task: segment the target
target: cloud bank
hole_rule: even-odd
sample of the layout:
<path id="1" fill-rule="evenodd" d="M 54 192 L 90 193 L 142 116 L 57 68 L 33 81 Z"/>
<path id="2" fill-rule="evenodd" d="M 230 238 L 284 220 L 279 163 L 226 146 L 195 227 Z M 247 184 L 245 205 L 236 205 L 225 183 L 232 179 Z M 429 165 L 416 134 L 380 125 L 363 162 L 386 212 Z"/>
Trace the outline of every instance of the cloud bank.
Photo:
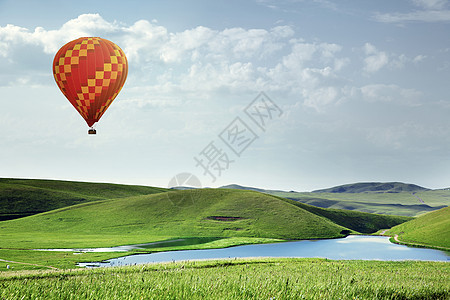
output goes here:
<path id="1" fill-rule="evenodd" d="M 193 93 L 197 97 L 203 98 L 218 92 L 239 93 L 256 93 L 262 90 L 269 92 L 274 91 L 286 95 L 296 95 L 299 102 L 319 112 L 344 100 L 352 97 L 352 89 L 361 87 L 348 86 L 345 71 L 350 65 L 358 67 L 365 73 L 376 73 L 390 63 L 390 54 L 377 48 L 369 42 L 362 46 L 365 56 L 361 61 L 351 60 L 346 54 L 342 45 L 324 42 L 307 42 L 299 38 L 290 26 L 278 26 L 268 29 L 244 29 L 239 27 L 216 30 L 201 26 L 180 32 L 170 32 L 155 21 L 140 20 L 131 25 L 107 21 L 98 14 L 83 14 L 76 18 L 68 21 L 58 29 L 48 30 L 41 27 L 29 29 L 9 24 L 0 28 L 0 62 L 7 71 L 0 74 L 2 85 L 38 84 L 51 84 L 49 71 L 53 55 L 63 44 L 80 36 L 100 36 L 112 40 L 124 50 L 130 63 L 130 71 L 127 85 L 130 90 L 138 90 L 143 97 L 134 97 L 134 103 L 145 106 L 143 102 L 163 105 L 168 96 L 174 98 L 185 97 Z"/>
<path id="2" fill-rule="evenodd" d="M 1 146 L 4 176 L 39 176 L 86 179 L 86 169 L 96 181 L 115 177 L 118 182 L 164 184 L 179 171 L 197 172 L 192 158 L 222 131 L 248 104 L 261 91 L 265 91 L 284 112 L 258 140 L 224 178 L 222 184 L 238 181 L 259 185 L 263 182 L 294 188 L 305 182 L 314 182 L 315 187 L 354 180 L 409 180 L 415 178 L 448 178 L 449 108 L 445 79 L 449 69 L 448 46 L 442 32 L 438 37 L 444 43 L 430 43 L 420 48 L 414 29 L 396 26 L 391 39 L 386 39 L 385 30 L 388 25 L 362 19 L 360 13 L 351 26 L 362 26 L 361 34 L 338 30 L 325 34 L 313 27 L 307 37 L 302 36 L 303 24 L 295 21 L 265 22 L 263 28 L 215 25 L 188 27 L 175 31 L 155 20 L 145 19 L 123 22 L 107 20 L 98 14 L 84 14 L 55 27 L 26 28 L 12 24 L 0 26 L 0 82 L 1 102 L 0 135 L 5 146 Z M 81 36 L 99 36 L 115 42 L 124 50 L 129 60 L 129 74 L 124 89 L 98 125 L 99 135 L 92 139 L 86 135 L 83 121 L 64 98 L 54 82 L 51 69 L 54 54 L 63 44 Z M 430 14 L 445 13 L 448 7 L 443 1 L 413 1 L 401 14 Z M 345 4 L 326 9 L 333 17 L 329 20 L 317 20 L 317 24 L 339 24 Z M 379 16 L 400 23 L 420 17 L 392 14 Z M 366 31 L 364 26 L 378 27 L 376 31 Z M 102 149 L 104 153 L 101 158 L 92 154 Z M 435 27 L 427 23 L 413 26 Z M 368 34 L 379 30 L 380 36 Z M 318 5 L 333 2 L 321 0 Z"/>
<path id="3" fill-rule="evenodd" d="M 415 10 L 408 12 L 389 13 L 381 14 L 379 13 L 374 16 L 374 19 L 380 22 L 389 23 L 419 22 L 435 23 L 438 22 L 450 22 L 450 17 L 449 2 L 446 0 L 411 0 L 412 4 L 417 8 Z"/>

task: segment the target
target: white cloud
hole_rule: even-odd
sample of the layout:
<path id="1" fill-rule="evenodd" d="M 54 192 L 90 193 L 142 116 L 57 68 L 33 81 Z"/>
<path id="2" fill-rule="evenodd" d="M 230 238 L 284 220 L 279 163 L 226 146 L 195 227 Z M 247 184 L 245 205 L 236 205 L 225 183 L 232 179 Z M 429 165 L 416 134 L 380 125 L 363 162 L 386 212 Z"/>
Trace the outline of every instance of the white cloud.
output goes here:
<path id="1" fill-rule="evenodd" d="M 127 85 L 131 94 L 132 103 L 138 103 L 134 87 L 148 91 L 146 99 L 151 102 L 156 99 L 167 99 L 168 93 L 179 97 L 183 92 L 203 98 L 211 92 L 225 90 L 232 92 L 256 92 L 262 89 L 283 91 L 289 93 L 296 93 L 305 97 L 305 105 L 316 108 L 332 103 L 336 99 L 334 85 L 327 82 L 349 63 L 349 58 L 338 56 L 343 46 L 331 43 L 308 43 L 298 38 L 293 38 L 295 33 L 290 26 L 278 26 L 268 29 L 244 29 L 239 27 L 229 28 L 220 31 L 201 26 L 180 32 L 170 32 L 155 21 L 140 20 L 131 25 L 107 21 L 97 14 L 84 14 L 63 24 L 59 29 L 49 30 L 39 27 L 33 30 L 12 25 L 0 27 L 0 55 L 13 65 L 27 65 L 24 61 L 25 56 L 15 54 L 32 45 L 36 48 L 35 57 L 43 57 L 35 61 L 51 63 L 52 55 L 66 42 L 81 36 L 99 36 L 111 39 L 124 50 L 130 63 L 129 81 Z M 9 81 L 31 80 L 22 76 Z"/>
<path id="2" fill-rule="evenodd" d="M 414 11 L 403 13 L 395 13 L 375 14 L 374 19 L 380 22 L 389 23 L 416 22 L 450 22 L 450 10 L 447 9 L 448 5 L 448 0 L 412 0 L 412 3 L 420 9 Z"/>
<path id="3" fill-rule="evenodd" d="M 328 43 L 320 43 L 322 44 L 300 42 L 294 41 L 292 47 L 291 53 L 283 57 L 282 62 L 285 67 L 289 69 L 303 68 L 304 66 L 311 65 L 312 61 L 316 65 L 329 64 L 327 63 L 335 62 L 336 54 L 342 50 L 342 48 L 340 45 Z"/>
<path id="4" fill-rule="evenodd" d="M 387 53 L 382 51 L 377 50 L 376 47 L 369 43 L 364 44 L 364 51 L 367 56 L 364 60 L 364 65 L 365 63 L 364 69 L 365 71 L 370 73 L 378 71 L 386 65 L 388 64 L 389 60 Z"/>
<path id="5" fill-rule="evenodd" d="M 292 95 L 296 95 L 305 107 L 313 108 L 316 112 L 325 112 L 327 108 L 339 103 L 346 94 L 343 90 L 342 85 L 343 78 L 339 73 L 349 62 L 349 58 L 339 56 L 342 46 L 336 44 L 326 43 L 308 43 L 301 40 L 292 40 L 291 52 L 281 58 L 281 62 L 277 63 L 274 67 L 262 70 L 262 78 L 267 78 L 268 88 L 279 92 L 284 91 Z"/>
<path id="6" fill-rule="evenodd" d="M 129 27 L 125 27 L 121 28 L 121 33 L 118 37 L 122 42 L 121 47 L 126 54 L 129 61 L 134 62 L 132 61 L 138 62 L 142 59 L 144 61 L 156 61 L 160 59 L 161 53 L 161 46 L 168 41 L 168 31 L 162 26 L 158 26 L 146 20 L 139 20 Z"/>
<path id="7" fill-rule="evenodd" d="M 140 20 L 131 25 L 109 22 L 97 14 L 86 14 L 69 21 L 56 30 L 47 31 L 39 27 L 33 31 L 13 25 L 0 27 L 0 57 L 7 64 L 22 65 L 26 68 L 31 68 L 25 60 L 26 55 L 16 55 L 31 45 L 41 52 L 34 55 L 46 59 L 36 59 L 41 63 L 51 64 L 52 55 L 62 44 L 81 35 L 88 36 L 96 35 L 111 39 L 124 49 L 130 63 L 129 79 L 127 85 L 129 103 L 162 107 L 165 100 L 169 108 L 172 103 L 180 103 L 181 99 L 201 99 L 212 98 L 215 93 L 255 93 L 261 90 L 278 92 L 296 97 L 305 106 L 320 112 L 353 96 L 357 90 L 365 101 L 393 101 L 400 98 L 402 103 L 415 104 L 420 96 L 413 90 L 404 89 L 393 85 L 369 85 L 362 88 L 347 86 L 347 80 L 341 72 L 351 62 L 349 58 L 342 55 L 343 46 L 333 43 L 325 43 L 307 42 L 295 36 L 293 29 L 288 26 L 279 26 L 269 29 L 256 29 L 230 28 L 219 31 L 200 26 L 180 32 L 171 32 L 154 21 Z M 400 65 L 408 61 L 419 61 L 425 58 L 419 54 L 413 59 L 401 55 L 397 58 L 377 49 L 374 45 L 367 43 L 362 47 L 365 55 L 363 71 L 370 73 L 380 70 L 391 62 L 395 65 Z M 18 82 L 27 80 L 28 84 L 33 84 L 33 77 L 26 77 L 23 73 L 14 78 L 6 82 Z M 39 65 L 36 70 L 44 69 Z M 5 77 L 12 74 L 0 74 Z"/>
<path id="8" fill-rule="evenodd" d="M 393 54 L 389 54 L 389 67 L 392 68 L 402 68 L 411 63 L 416 64 L 421 62 L 427 58 L 427 56 L 425 55 L 420 54 L 413 57 L 410 57 L 404 54 L 397 55 Z"/>
<path id="9" fill-rule="evenodd" d="M 289 69 L 301 68 L 304 66 L 305 62 L 309 62 L 312 58 L 314 54 L 317 50 L 317 46 L 313 44 L 303 43 L 299 43 L 293 45 L 291 53 L 287 56 L 283 57 L 282 62 L 285 67 Z"/>
<path id="10" fill-rule="evenodd" d="M 52 76 L 48 74 L 53 57 L 52 55 L 65 43 L 80 36 L 101 36 L 114 34 L 120 27 L 115 23 L 110 23 L 106 21 L 98 14 L 85 14 L 67 22 L 56 30 L 46 30 L 41 27 L 37 27 L 33 30 L 9 24 L 0 28 L 0 64 L 2 68 L 0 75 L 0 86 L 22 84 L 33 85 L 50 83 Z"/>
<path id="11" fill-rule="evenodd" d="M 373 73 L 378 71 L 386 67 L 390 69 L 395 69 L 402 68 L 409 63 L 417 63 L 425 59 L 427 57 L 424 55 L 416 55 L 415 57 L 411 57 L 404 54 L 400 54 L 390 53 L 383 51 L 378 50 L 375 46 L 369 43 L 364 43 L 366 44 L 362 48 L 366 56 L 364 59 L 364 65 L 363 70 L 368 73 Z"/>
<path id="12" fill-rule="evenodd" d="M 304 95 L 303 95 L 305 99 L 304 104 L 305 106 L 314 108 L 317 111 L 322 112 L 324 107 L 327 107 L 328 105 L 336 103 L 339 95 L 339 90 L 335 87 L 330 86 L 326 87 L 322 87 L 317 89 L 309 90 L 304 90 Z"/>
<path id="13" fill-rule="evenodd" d="M 254 79 L 254 71 L 251 63 L 246 63 L 236 62 L 231 64 L 223 63 L 218 65 L 214 65 L 210 63 L 204 65 L 200 63 L 192 65 L 189 69 L 189 73 L 181 78 L 180 87 L 185 91 L 205 91 L 212 92 L 221 89 L 227 89 L 231 91 L 256 90 L 255 87 L 256 82 Z"/>
<path id="14" fill-rule="evenodd" d="M 171 34 L 168 40 L 164 45 L 161 50 L 160 58 L 165 62 L 180 62 L 184 58 L 187 51 L 192 51 L 201 47 L 209 42 L 218 32 L 202 26 L 200 26 L 193 29 L 182 32 L 181 33 Z M 191 53 L 191 58 L 194 60 L 198 59 L 197 51 Z"/>
<path id="15" fill-rule="evenodd" d="M 344 58 L 335 58 L 334 63 L 334 68 L 336 71 L 340 71 L 346 66 L 350 63 L 350 59 L 346 57 Z"/>
<path id="16" fill-rule="evenodd" d="M 404 105 L 413 106 L 417 106 L 421 104 L 422 93 L 414 89 L 408 89 L 402 88 L 397 85 L 391 84 L 369 84 L 371 85 L 366 85 L 360 88 L 361 96 L 364 101 L 371 102 L 390 102 L 399 104 Z"/>
<path id="17" fill-rule="evenodd" d="M 283 48 L 286 40 L 294 34 L 293 30 L 288 26 L 277 26 L 268 31 L 264 29 L 251 29 L 247 30 L 238 27 L 225 29 L 221 31 L 214 30 L 201 26 L 192 29 L 186 30 L 180 33 L 171 33 L 168 38 L 167 42 L 162 46 L 161 53 L 161 59 L 165 62 L 169 63 L 174 62 L 180 62 L 187 57 L 194 61 L 204 57 L 218 60 L 239 59 L 259 59 L 264 58 Z"/>
<path id="18" fill-rule="evenodd" d="M 448 3 L 448 1 L 446 0 L 413 0 L 413 3 L 417 6 L 427 9 L 443 9 Z"/>
<path id="19" fill-rule="evenodd" d="M 418 55 L 413 58 L 413 62 L 417 63 L 422 61 L 426 59 L 428 57 L 424 55 Z"/>
<path id="20" fill-rule="evenodd" d="M 36 27 L 33 32 L 25 28 L 9 24 L 4 27 L 0 27 L 0 43 L 2 51 L 2 56 L 8 55 L 10 51 L 6 51 L 3 49 L 11 50 L 13 46 L 27 44 L 42 46 L 44 52 L 48 54 L 56 52 L 62 44 L 81 36 L 96 36 L 100 34 L 109 33 L 119 29 L 116 24 L 107 22 L 98 14 L 83 14 L 76 18 L 68 21 L 58 30 L 50 30 L 48 31 L 41 27 Z"/>
<path id="21" fill-rule="evenodd" d="M 375 20 L 386 23 L 390 23 L 413 22 L 450 22 L 450 10 L 443 10 L 441 11 L 417 11 L 406 13 L 377 14 L 375 17 Z"/>

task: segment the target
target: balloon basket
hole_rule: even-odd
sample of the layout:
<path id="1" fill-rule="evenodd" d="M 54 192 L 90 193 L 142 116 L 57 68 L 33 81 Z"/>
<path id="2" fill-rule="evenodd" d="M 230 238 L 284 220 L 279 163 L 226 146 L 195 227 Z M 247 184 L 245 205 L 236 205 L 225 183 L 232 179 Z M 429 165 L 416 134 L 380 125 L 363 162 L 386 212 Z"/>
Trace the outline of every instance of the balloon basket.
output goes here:
<path id="1" fill-rule="evenodd" d="M 88 131 L 88 134 L 91 135 L 95 135 L 96 134 L 96 130 L 94 128 L 90 128 Z"/>

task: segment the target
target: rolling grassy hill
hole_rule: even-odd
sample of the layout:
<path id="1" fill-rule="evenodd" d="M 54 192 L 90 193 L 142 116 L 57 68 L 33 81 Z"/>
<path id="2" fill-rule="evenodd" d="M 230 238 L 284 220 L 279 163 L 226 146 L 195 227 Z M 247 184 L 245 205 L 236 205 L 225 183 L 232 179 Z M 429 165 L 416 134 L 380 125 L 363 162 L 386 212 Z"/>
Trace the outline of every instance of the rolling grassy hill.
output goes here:
<path id="1" fill-rule="evenodd" d="M 0 222 L 0 248 L 62 248 L 85 247 L 102 247 L 150 242 L 160 240 L 183 237 L 242 237 L 288 239 L 336 238 L 344 236 L 343 231 L 373 232 L 405 221 L 405 218 L 364 214 L 355 212 L 346 212 L 321 210 L 289 200 L 257 192 L 225 189 L 202 189 L 200 190 L 186 190 L 107 200 L 94 201 L 58 209 L 24 218 Z"/>
<path id="2" fill-rule="evenodd" d="M 397 234 L 400 241 L 410 244 L 430 246 L 445 248 L 450 250 L 450 206 L 442 209 L 422 215 L 412 220 L 396 226 L 390 229 L 386 234 L 393 235 Z"/>
<path id="3" fill-rule="evenodd" d="M 321 216 L 333 221 L 335 223 L 361 233 L 373 233 L 384 228 L 390 228 L 394 226 L 413 219 L 412 217 L 402 216 L 381 215 L 377 214 L 346 210 L 336 209 L 326 209 L 290 200 L 291 203 L 314 214 Z"/>
<path id="4" fill-rule="evenodd" d="M 157 193 L 166 191 L 166 189 L 142 186 L 125 185 L 102 183 L 94 183 L 52 180 L 18 179 L 0 178 L 0 221 L 10 219 L 26 216 L 68 206 L 87 202 L 115 198 L 119 198 Z"/>
<path id="5" fill-rule="evenodd" d="M 1 179 L 0 184 L 0 194 L 11 202 L 16 198 L 19 203 L 12 207 L 18 211 L 24 211 L 30 207 L 39 207 L 39 203 L 45 203 L 44 208 L 49 209 L 54 205 L 60 208 L 25 217 L 0 222 L 0 258 L 17 262 L 25 262 L 38 265 L 26 265 L 14 263 L 24 269 L 35 268 L 45 268 L 49 265 L 64 268 L 73 268 L 75 263 L 81 261 L 95 261 L 124 255 L 119 253 L 84 253 L 76 256 L 62 252 L 34 251 L 28 249 L 106 247 L 131 244 L 137 244 L 183 238 L 195 238 L 201 240 L 203 244 L 154 248 L 135 252 L 217 248 L 243 244 L 271 242 L 296 239 L 335 238 L 344 236 L 350 233 L 370 233 L 396 225 L 406 221 L 411 218 L 396 216 L 385 216 L 354 211 L 319 208 L 288 199 L 250 190 L 216 189 L 169 190 L 149 187 L 58 181 Z M 12 262 L 0 262 L 4 267 Z"/>
<path id="6" fill-rule="evenodd" d="M 206 190 L 189 190 L 92 202 L 68 207 L 24 218 L 0 222 L 0 248 L 17 247 L 18 243 L 26 248 L 45 247 L 106 246 L 139 243 L 178 237 L 261 237 L 291 239 L 341 237 L 340 233 L 344 228 L 324 218 L 299 208 L 287 202 L 271 196 L 251 191 L 223 190 L 204 189 Z"/>
<path id="7" fill-rule="evenodd" d="M 420 192 L 363 192 L 357 193 L 353 192 L 349 193 L 334 193 L 322 192 L 318 193 L 306 192 L 270 192 L 270 194 L 294 200 L 303 203 L 324 208 L 331 208 L 365 212 L 390 215 L 413 216 L 417 216 L 427 212 L 434 211 L 450 205 L 450 191 L 442 190 L 424 190 Z"/>

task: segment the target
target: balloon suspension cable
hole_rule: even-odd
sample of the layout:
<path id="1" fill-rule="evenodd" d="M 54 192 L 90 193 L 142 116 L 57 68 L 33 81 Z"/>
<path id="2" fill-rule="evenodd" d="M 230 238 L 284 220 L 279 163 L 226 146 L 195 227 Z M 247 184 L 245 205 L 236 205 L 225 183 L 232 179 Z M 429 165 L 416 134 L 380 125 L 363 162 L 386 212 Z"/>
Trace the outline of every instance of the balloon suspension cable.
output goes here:
<path id="1" fill-rule="evenodd" d="M 96 134 L 96 130 L 92 127 L 88 130 L 88 134 L 92 134 L 95 135 Z"/>

